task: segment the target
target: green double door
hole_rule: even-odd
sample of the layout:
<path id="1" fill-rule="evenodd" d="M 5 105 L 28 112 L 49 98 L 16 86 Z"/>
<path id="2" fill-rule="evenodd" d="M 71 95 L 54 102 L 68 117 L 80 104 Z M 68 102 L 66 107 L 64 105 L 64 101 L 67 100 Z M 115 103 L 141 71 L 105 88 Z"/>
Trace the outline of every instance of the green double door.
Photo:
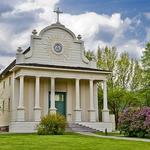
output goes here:
<path id="1" fill-rule="evenodd" d="M 62 115 L 66 116 L 66 92 L 55 92 L 55 106 L 57 110 L 57 114 L 58 113 Z M 50 95 L 50 91 L 49 93 L 49 109 L 51 105 Z"/>

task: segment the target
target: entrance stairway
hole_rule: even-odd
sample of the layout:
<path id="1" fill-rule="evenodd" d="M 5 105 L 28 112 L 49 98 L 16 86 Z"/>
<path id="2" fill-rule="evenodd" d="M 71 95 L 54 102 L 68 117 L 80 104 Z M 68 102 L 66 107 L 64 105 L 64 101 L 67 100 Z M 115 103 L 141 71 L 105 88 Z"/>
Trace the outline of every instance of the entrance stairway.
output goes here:
<path id="1" fill-rule="evenodd" d="M 72 132 L 70 131 L 75 132 L 96 132 L 97 130 L 91 128 L 81 125 L 80 125 L 76 123 L 69 123 L 67 129 L 66 127 L 66 131 L 68 131 Z"/>

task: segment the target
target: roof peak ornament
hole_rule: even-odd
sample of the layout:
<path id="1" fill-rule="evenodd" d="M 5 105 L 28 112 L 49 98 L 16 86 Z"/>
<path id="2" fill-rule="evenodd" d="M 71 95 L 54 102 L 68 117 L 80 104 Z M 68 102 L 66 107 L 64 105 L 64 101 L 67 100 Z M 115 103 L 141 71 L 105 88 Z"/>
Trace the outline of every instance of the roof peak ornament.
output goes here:
<path id="1" fill-rule="evenodd" d="M 57 22 L 55 23 L 60 23 L 59 20 L 59 15 L 63 13 L 62 10 L 61 12 L 58 6 L 56 10 L 54 10 L 54 13 L 58 14 L 57 15 Z"/>
<path id="2" fill-rule="evenodd" d="M 23 51 L 22 48 L 23 47 L 18 47 L 17 49 L 17 53 L 19 53 L 19 54 Z"/>

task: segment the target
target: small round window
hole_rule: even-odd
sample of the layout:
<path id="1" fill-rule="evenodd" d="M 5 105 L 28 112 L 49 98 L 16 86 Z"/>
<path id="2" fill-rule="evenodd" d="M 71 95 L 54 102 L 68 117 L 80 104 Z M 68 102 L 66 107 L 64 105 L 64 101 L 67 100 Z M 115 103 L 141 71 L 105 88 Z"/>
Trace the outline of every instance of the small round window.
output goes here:
<path id="1" fill-rule="evenodd" d="M 54 52 L 59 54 L 62 53 L 63 46 L 61 46 L 63 45 L 59 43 L 55 43 L 54 47 L 53 45 Z"/>

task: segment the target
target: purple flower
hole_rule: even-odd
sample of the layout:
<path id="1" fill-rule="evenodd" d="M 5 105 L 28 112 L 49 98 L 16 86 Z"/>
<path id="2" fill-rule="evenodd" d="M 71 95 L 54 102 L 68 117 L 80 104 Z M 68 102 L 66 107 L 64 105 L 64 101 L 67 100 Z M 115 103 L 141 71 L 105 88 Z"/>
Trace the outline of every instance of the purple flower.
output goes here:
<path id="1" fill-rule="evenodd" d="M 119 120 L 119 124 L 120 130 L 126 133 L 127 132 L 129 134 L 133 133 L 136 134 L 143 132 L 144 134 L 149 133 L 150 133 L 150 107 L 137 108 L 129 107 L 130 108 L 126 108 L 120 115 Z"/>

